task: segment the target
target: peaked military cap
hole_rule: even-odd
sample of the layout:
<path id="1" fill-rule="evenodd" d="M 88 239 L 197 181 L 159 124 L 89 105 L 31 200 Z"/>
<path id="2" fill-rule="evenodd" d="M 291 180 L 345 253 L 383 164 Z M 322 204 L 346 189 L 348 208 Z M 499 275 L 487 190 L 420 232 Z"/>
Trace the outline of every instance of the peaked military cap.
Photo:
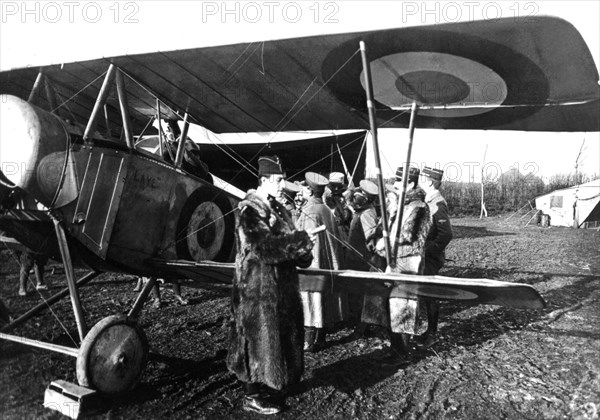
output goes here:
<path id="1" fill-rule="evenodd" d="M 259 176 L 282 175 L 284 174 L 279 157 L 274 155 L 275 156 L 261 156 L 258 160 L 259 170 L 258 172 Z"/>
<path id="2" fill-rule="evenodd" d="M 424 167 L 422 173 L 422 175 L 428 177 L 433 180 L 437 181 L 441 181 L 443 176 L 444 171 L 439 169 L 434 168 Z"/>
<path id="3" fill-rule="evenodd" d="M 283 188 L 283 192 L 289 199 L 293 200 L 298 192 L 300 192 L 301 188 L 299 184 L 290 182 L 286 180 Z"/>
<path id="4" fill-rule="evenodd" d="M 329 183 L 332 184 L 344 184 L 344 174 L 340 172 L 331 172 L 329 176 Z"/>
<path id="5" fill-rule="evenodd" d="M 340 172 L 332 172 L 329 176 L 329 182 L 328 186 L 333 194 L 340 194 L 348 187 L 344 183 L 344 174 Z"/>
<path id="6" fill-rule="evenodd" d="M 379 192 L 377 185 L 372 182 L 368 180 L 361 180 L 359 184 L 360 188 L 365 194 L 369 198 L 373 199 L 377 197 Z"/>
<path id="7" fill-rule="evenodd" d="M 309 187 L 314 190 L 324 190 L 325 186 L 327 186 L 329 182 L 327 178 L 317 173 L 313 172 L 307 172 L 305 175 L 305 179 L 308 186 Z"/>

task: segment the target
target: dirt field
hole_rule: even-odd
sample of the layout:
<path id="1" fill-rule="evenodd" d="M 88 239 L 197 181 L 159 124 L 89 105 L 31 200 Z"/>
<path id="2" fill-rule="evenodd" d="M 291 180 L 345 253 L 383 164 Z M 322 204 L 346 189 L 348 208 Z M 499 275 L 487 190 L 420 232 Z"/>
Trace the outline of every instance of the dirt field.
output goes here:
<path id="1" fill-rule="evenodd" d="M 598 419 L 600 412 L 600 232 L 557 228 L 523 227 L 524 221 L 453 219 L 455 236 L 446 255 L 450 260 L 440 274 L 470 278 L 486 278 L 531 284 L 542 293 L 548 304 L 544 310 L 532 311 L 449 303 L 442 305 L 441 342 L 428 352 L 413 352 L 406 367 L 386 367 L 377 359 L 387 341 L 377 338 L 346 340 L 351 330 L 343 329 L 328 337 L 328 347 L 316 355 L 306 355 L 306 370 L 302 383 L 287 397 L 288 409 L 278 417 L 289 419 L 355 418 L 366 419 L 422 418 L 483 419 Z M 126 397 L 108 399 L 95 418 L 254 418 L 240 408 L 241 390 L 224 365 L 229 288 L 216 286 L 203 290 L 183 289 L 191 304 L 185 307 L 177 305 L 170 290 L 163 290 L 165 306 L 156 310 L 147 305 L 140 319 L 151 345 L 150 360 L 138 388 Z M 42 408 L 44 390 L 51 380 L 60 379 L 75 382 L 75 358 L 0 341 L 0 419 L 61 418 L 61 414 Z M 89 326 L 108 315 L 127 311 L 135 298 L 133 277 L 106 273 L 82 291 Z M 53 306 L 55 317 L 45 313 L 14 333 L 66 345 L 73 344 L 59 323 L 63 323 L 72 336 L 77 336 L 68 300 Z M 40 300 L 35 291 L 25 298 L 17 297 L 17 265 L 6 251 L 1 254 L 0 295 L 16 315 Z M 62 275 L 56 274 L 48 278 L 52 293 L 66 285 Z"/>

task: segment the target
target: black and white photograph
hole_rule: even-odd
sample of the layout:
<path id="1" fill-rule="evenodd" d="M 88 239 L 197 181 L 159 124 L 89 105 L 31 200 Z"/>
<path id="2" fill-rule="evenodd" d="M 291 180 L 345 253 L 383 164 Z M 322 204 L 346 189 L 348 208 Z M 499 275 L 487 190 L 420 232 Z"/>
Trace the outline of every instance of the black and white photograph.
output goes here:
<path id="1" fill-rule="evenodd" d="M 93 1 L 0 0 L 0 419 L 464 419 L 600 419 L 600 1 L 555 1 L 346 0 L 240 1 L 97 0 Z"/>

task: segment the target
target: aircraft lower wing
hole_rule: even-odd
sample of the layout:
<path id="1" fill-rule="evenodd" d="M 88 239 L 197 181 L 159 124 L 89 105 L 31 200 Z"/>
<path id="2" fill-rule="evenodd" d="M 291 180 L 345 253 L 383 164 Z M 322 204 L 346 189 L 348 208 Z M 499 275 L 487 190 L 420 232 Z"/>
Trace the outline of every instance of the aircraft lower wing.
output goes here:
<path id="1" fill-rule="evenodd" d="M 2 244 L 2 248 L 17 251 L 23 251 L 28 249 L 20 243 L 20 242 L 13 238 L 0 234 L 0 243 Z"/>
<path id="2" fill-rule="evenodd" d="M 374 294 L 388 296 L 393 285 L 397 287 L 409 297 L 424 297 L 445 300 L 456 300 L 474 303 L 529 309 L 545 308 L 545 301 L 536 289 L 529 285 L 485 279 L 466 279 L 438 276 L 421 276 L 406 274 L 391 274 L 346 270 L 299 269 L 300 279 L 300 291 L 343 291 Z M 216 282 L 230 284 L 234 275 L 235 264 L 228 263 L 153 260 L 152 264 L 159 268 L 175 271 L 182 276 L 197 281 L 212 283 Z"/>

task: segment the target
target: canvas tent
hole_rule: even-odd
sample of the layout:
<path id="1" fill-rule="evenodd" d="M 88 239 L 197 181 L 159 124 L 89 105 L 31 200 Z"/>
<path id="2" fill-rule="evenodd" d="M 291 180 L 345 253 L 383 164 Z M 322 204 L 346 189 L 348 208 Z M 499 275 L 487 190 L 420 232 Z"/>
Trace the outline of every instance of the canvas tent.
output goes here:
<path id="1" fill-rule="evenodd" d="M 593 181 L 576 186 L 551 192 L 535 199 L 537 209 L 550 216 L 550 225 L 555 226 L 584 227 L 596 227 L 600 226 L 600 178 Z"/>

